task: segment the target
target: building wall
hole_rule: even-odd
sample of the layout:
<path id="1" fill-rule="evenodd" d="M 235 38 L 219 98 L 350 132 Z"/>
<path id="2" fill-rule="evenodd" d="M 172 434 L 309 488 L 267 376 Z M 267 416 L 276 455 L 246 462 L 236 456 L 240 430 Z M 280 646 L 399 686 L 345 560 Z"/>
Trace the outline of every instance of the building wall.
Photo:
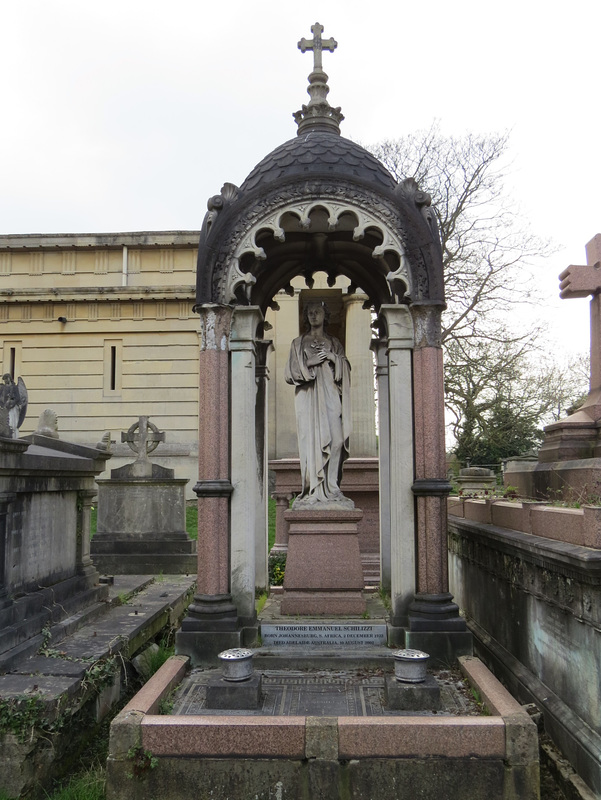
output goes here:
<path id="1" fill-rule="evenodd" d="M 120 436 L 144 413 L 166 434 L 166 441 L 157 451 L 155 461 L 176 469 L 177 477 L 189 477 L 188 497 L 197 474 L 198 384 L 198 316 L 193 313 L 197 232 L 178 233 L 0 237 L 0 326 L 3 371 L 24 379 L 29 395 L 29 410 L 20 435 L 34 432 L 40 412 L 49 407 L 58 414 L 60 438 L 93 445 L 108 431 L 116 442 L 109 468 L 118 466 L 133 455 Z"/>

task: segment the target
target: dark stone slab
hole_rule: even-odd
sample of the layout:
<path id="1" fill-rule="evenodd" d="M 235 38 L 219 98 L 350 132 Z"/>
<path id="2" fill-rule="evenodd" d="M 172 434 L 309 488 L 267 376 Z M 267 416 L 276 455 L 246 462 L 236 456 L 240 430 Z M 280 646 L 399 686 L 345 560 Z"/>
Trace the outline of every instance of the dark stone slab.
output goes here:
<path id="1" fill-rule="evenodd" d="M 473 637 L 471 631 L 405 631 L 405 648 L 419 650 L 429 654 L 431 658 L 431 663 L 444 666 L 456 663 L 460 655 L 473 655 Z"/>
<path id="2" fill-rule="evenodd" d="M 32 676 L 42 675 L 43 676 L 59 676 L 81 678 L 90 665 L 89 663 L 73 660 L 69 660 L 59 657 L 34 656 L 18 664 L 12 671 L 13 674 L 18 674 Z"/>
<path id="3" fill-rule="evenodd" d="M 215 676 L 209 679 L 206 689 L 206 699 L 205 704 L 207 708 L 218 709 L 256 709 L 260 707 L 261 701 L 261 694 L 262 676 L 255 672 L 248 680 L 236 682 L 226 681 L 222 676 Z"/>
<path id="4" fill-rule="evenodd" d="M 394 709 L 386 704 L 385 676 L 380 669 L 341 669 L 339 664 L 335 669 L 321 669 L 311 672 L 298 669 L 262 670 L 261 702 L 254 710 L 220 709 L 219 714 L 232 716 L 248 714 L 254 716 L 306 716 L 318 718 L 344 716 L 426 716 L 436 713 L 443 715 L 472 715 L 478 713 L 478 707 L 464 689 L 463 682 L 447 670 L 441 670 L 434 679 L 439 688 L 440 707 L 414 710 Z M 220 670 L 194 670 L 182 680 L 175 693 L 173 715 L 215 715 L 216 709 L 207 705 L 208 682 L 221 680 Z"/>
<path id="5" fill-rule="evenodd" d="M 427 675 L 425 681 L 421 683 L 405 683 L 397 681 L 394 676 L 386 676 L 385 685 L 385 694 L 387 708 L 395 710 L 428 711 L 438 710 L 442 708 L 440 687 L 437 682 L 431 675 Z"/>
<path id="6" fill-rule="evenodd" d="M 180 630 L 176 633 L 175 646 L 176 654 L 189 656 L 193 667 L 215 666 L 218 662 L 217 655 L 222 651 L 242 646 L 242 630 L 223 631 Z"/>
<path id="7" fill-rule="evenodd" d="M 139 575 L 152 574 L 175 574 L 196 576 L 198 564 L 196 554 L 177 553 L 173 554 L 158 553 L 127 554 L 121 553 L 101 554 L 93 550 L 91 555 L 94 565 L 100 574 L 122 575 L 133 574 Z"/>
<path id="8" fill-rule="evenodd" d="M 0 696 L 5 699 L 13 697 L 39 695 L 45 702 L 55 702 L 62 694 L 73 695 L 79 687 L 80 683 L 77 678 L 66 676 L 46 676 L 42 675 L 33 677 L 26 675 L 7 674 L 0 676 Z"/>

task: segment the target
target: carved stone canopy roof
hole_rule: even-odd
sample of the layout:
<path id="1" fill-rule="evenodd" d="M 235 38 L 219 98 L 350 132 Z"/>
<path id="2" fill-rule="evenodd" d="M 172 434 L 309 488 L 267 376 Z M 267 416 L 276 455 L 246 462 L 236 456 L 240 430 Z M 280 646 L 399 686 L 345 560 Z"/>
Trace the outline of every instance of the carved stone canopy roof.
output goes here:
<path id="1" fill-rule="evenodd" d="M 368 298 L 368 304 L 377 312 L 382 304 L 394 303 L 444 305 L 442 255 L 436 218 L 428 197 L 411 178 L 398 184 L 382 163 L 361 146 L 340 136 L 341 111 L 327 103 L 327 77 L 322 68 L 322 50 L 333 52 L 337 46 L 335 39 L 322 39 L 323 26 L 318 23 L 312 26 L 313 39 L 299 41 L 299 49 L 314 53 L 314 67 L 309 77 L 309 103 L 293 115 L 298 125 L 297 136 L 271 151 L 250 173 L 240 188 L 226 182 L 219 195 L 211 196 L 199 240 L 196 307 L 207 304 L 256 305 L 263 311 L 277 304 L 275 297 L 279 291 L 294 292 L 291 281 L 301 275 L 311 289 L 315 273 L 325 272 L 332 287 L 340 274 L 350 280 L 349 293 L 360 289 Z"/>
<path id="2" fill-rule="evenodd" d="M 361 146 L 341 136 L 334 131 L 312 130 L 288 141 L 278 147 L 265 157 L 250 173 L 241 186 L 241 192 L 253 192 L 274 183 L 281 182 L 300 177 L 311 178 L 320 177 L 325 179 L 329 176 L 335 179 L 343 177 L 369 185 L 378 190 L 394 190 L 397 184 L 395 180 L 382 163 Z"/>

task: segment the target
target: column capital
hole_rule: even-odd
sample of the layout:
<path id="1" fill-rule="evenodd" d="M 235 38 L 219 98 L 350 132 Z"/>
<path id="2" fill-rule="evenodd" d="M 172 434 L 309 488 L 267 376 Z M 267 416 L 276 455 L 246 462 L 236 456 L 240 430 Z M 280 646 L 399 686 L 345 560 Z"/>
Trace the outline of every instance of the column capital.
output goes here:
<path id="1" fill-rule="evenodd" d="M 411 313 L 413 320 L 414 327 L 415 349 L 420 349 L 430 347 L 440 349 L 442 345 L 441 340 L 441 314 L 444 309 L 444 306 L 433 304 L 411 305 Z"/>
<path id="2" fill-rule="evenodd" d="M 207 304 L 196 307 L 198 313 L 200 318 L 200 351 L 206 351 L 210 350 L 219 351 L 228 351 L 232 319 L 234 308 L 231 306 Z"/>
<path id="3" fill-rule="evenodd" d="M 414 345 L 414 327 L 411 313 L 406 306 L 385 304 L 380 307 L 380 314 L 384 319 L 386 324 L 387 336 L 383 338 L 387 343 L 388 349 L 411 349 Z"/>
<path id="4" fill-rule="evenodd" d="M 366 294 L 359 292 L 354 292 L 350 294 L 343 294 L 342 299 L 343 305 L 346 306 L 353 304 L 361 304 L 362 309 L 365 302 L 369 300 L 368 296 Z"/>
<path id="5" fill-rule="evenodd" d="M 235 307 L 231 323 L 230 342 L 230 350 L 246 350 L 253 349 L 258 335 L 258 327 L 263 321 L 263 314 L 258 306 L 247 306 L 243 307 Z"/>

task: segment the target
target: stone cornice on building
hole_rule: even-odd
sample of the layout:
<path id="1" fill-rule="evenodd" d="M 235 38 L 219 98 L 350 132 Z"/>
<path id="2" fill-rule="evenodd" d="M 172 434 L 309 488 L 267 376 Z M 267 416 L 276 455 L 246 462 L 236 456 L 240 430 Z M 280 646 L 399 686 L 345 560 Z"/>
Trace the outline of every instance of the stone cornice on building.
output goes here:
<path id="1" fill-rule="evenodd" d="M 52 234 L 6 234 L 0 235 L 0 251 L 49 250 L 70 248 L 83 250 L 97 248 L 118 249 L 123 247 L 142 248 L 158 248 L 162 247 L 179 248 L 197 248 L 201 231 L 187 231 L 156 231 L 74 234 L 70 233 Z"/>
<path id="2" fill-rule="evenodd" d="M 100 287 L 96 286 L 82 287 L 50 288 L 32 289 L 8 288 L 0 291 L 0 302 L 11 303 L 38 302 L 76 302 L 129 301 L 160 300 L 171 301 L 186 300 L 193 301 L 195 297 L 195 287 L 191 285 L 173 286 L 156 286 L 114 287 Z"/>

